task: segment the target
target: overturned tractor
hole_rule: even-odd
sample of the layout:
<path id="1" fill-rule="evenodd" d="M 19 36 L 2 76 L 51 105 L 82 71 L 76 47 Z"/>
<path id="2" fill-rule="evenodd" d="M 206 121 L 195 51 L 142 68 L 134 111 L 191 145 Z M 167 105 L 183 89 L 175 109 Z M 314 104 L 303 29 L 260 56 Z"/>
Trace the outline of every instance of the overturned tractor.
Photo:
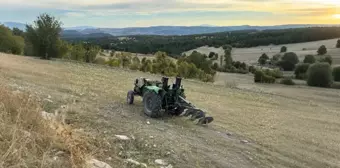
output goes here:
<path id="1" fill-rule="evenodd" d="M 162 81 L 155 81 L 143 78 L 136 79 L 134 89 L 128 92 L 127 97 L 127 104 L 133 104 L 134 100 L 134 96 L 141 96 L 143 100 L 144 109 L 144 113 L 148 116 L 154 118 L 158 118 L 162 117 L 166 113 L 172 115 L 190 117 L 191 120 L 195 121 L 199 124 L 205 125 L 213 121 L 213 117 L 206 117 L 206 114 L 202 110 L 197 108 L 185 99 L 184 89 L 181 83 L 181 78 L 177 77 L 175 83 L 169 86 L 168 82 L 169 78 L 163 76 Z"/>

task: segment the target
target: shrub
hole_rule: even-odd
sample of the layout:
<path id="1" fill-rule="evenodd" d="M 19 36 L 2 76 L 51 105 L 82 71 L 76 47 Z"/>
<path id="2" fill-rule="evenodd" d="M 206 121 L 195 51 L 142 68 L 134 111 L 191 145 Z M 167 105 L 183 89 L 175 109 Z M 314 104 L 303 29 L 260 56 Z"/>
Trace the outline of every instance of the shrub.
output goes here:
<path id="1" fill-rule="evenodd" d="M 232 46 L 230 45 L 224 45 L 221 47 L 225 50 L 232 50 Z"/>
<path id="2" fill-rule="evenodd" d="M 281 53 L 286 52 L 287 52 L 287 47 L 286 46 L 282 46 L 280 51 Z"/>
<path id="3" fill-rule="evenodd" d="M 257 69 L 253 66 L 249 66 L 248 70 L 250 70 L 248 71 L 254 74 L 256 70 Z"/>
<path id="4" fill-rule="evenodd" d="M 290 78 L 285 78 L 281 80 L 280 83 L 286 85 L 295 85 L 294 81 Z"/>
<path id="5" fill-rule="evenodd" d="M 267 75 L 261 70 L 256 70 L 254 74 L 254 82 L 257 83 L 275 83 L 275 78 L 271 76 Z"/>
<path id="6" fill-rule="evenodd" d="M 105 65 L 106 64 L 106 60 L 103 58 L 101 57 L 99 57 L 95 59 L 94 62 L 96 64 Z"/>
<path id="7" fill-rule="evenodd" d="M 115 53 L 115 51 L 111 51 L 110 53 L 110 57 L 113 57 Z"/>
<path id="8" fill-rule="evenodd" d="M 332 74 L 332 70 L 330 64 L 326 63 L 315 63 L 310 66 L 307 72 L 308 76 L 307 83 L 309 86 L 326 87 L 330 87 L 333 81 Z"/>
<path id="9" fill-rule="evenodd" d="M 3 27 L 0 23 L 0 52 L 3 52 L 15 54 L 22 54 L 25 46 L 24 39 L 20 36 L 15 36 L 11 31 L 11 30 L 4 26 Z"/>
<path id="10" fill-rule="evenodd" d="M 336 48 L 340 48 L 340 39 L 338 40 L 337 41 Z"/>
<path id="11" fill-rule="evenodd" d="M 240 68 L 244 70 L 247 70 L 247 64 L 243 62 L 240 64 Z"/>
<path id="12" fill-rule="evenodd" d="M 133 63 L 129 65 L 129 69 L 134 70 L 139 70 L 140 69 L 140 65 L 135 63 Z"/>
<path id="13" fill-rule="evenodd" d="M 312 64 L 316 62 L 316 60 L 314 56 L 312 55 L 306 55 L 303 62 L 306 63 Z"/>
<path id="14" fill-rule="evenodd" d="M 264 73 L 269 76 L 271 76 L 275 78 L 282 78 L 283 74 L 282 73 L 279 69 L 275 69 L 271 70 L 270 69 L 266 69 L 265 71 L 264 69 Z"/>
<path id="15" fill-rule="evenodd" d="M 211 68 L 214 70 L 218 70 L 219 68 L 219 67 L 218 63 L 214 63 Z"/>
<path id="16" fill-rule="evenodd" d="M 333 61 L 333 60 L 331 56 L 327 55 L 328 56 L 325 56 L 319 59 L 319 62 L 325 62 L 330 64 L 331 66 Z"/>
<path id="17" fill-rule="evenodd" d="M 281 61 L 278 62 L 278 65 L 284 69 L 286 71 L 292 71 L 294 69 L 295 65 L 296 64 L 300 61 L 299 60 L 297 56 L 294 52 L 287 52 L 289 53 L 285 53 L 281 60 Z"/>
<path id="18" fill-rule="evenodd" d="M 258 62 L 259 64 L 264 65 L 267 61 L 269 58 L 267 55 L 268 54 L 263 53 L 261 56 L 260 58 L 259 56 Z"/>
<path id="19" fill-rule="evenodd" d="M 111 59 L 106 62 L 107 65 L 114 67 L 120 67 L 121 62 L 120 59 L 114 59 L 116 58 L 112 59 Z"/>
<path id="20" fill-rule="evenodd" d="M 297 79 L 305 79 L 307 78 L 307 74 L 306 74 L 308 69 L 310 65 L 309 63 L 299 63 L 301 64 L 297 64 L 295 68 L 295 72 L 294 72 L 296 80 Z"/>
<path id="21" fill-rule="evenodd" d="M 318 52 L 317 50 L 318 55 L 323 55 L 327 53 L 327 49 L 325 45 L 323 45 L 319 47 Z"/>
<path id="22" fill-rule="evenodd" d="M 280 60 L 282 56 L 280 54 L 277 54 L 273 55 L 273 56 L 270 61 L 270 64 L 273 65 L 277 65 L 278 61 Z"/>
<path id="23" fill-rule="evenodd" d="M 210 59 L 214 57 L 216 53 L 212 52 L 210 52 L 208 57 L 210 58 Z"/>
<path id="24" fill-rule="evenodd" d="M 340 80 L 340 66 L 336 67 L 334 67 L 333 70 L 332 74 L 333 74 L 334 81 L 335 81 L 339 82 Z"/>

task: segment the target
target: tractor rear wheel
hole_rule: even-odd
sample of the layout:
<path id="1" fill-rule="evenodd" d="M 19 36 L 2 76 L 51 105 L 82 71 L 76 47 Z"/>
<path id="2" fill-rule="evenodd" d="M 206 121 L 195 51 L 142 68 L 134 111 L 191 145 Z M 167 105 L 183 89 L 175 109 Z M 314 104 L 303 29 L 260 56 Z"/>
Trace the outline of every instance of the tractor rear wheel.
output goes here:
<path id="1" fill-rule="evenodd" d="M 162 111 L 161 113 L 162 107 L 162 103 L 161 96 L 157 94 L 153 91 L 147 91 L 144 95 L 143 97 L 144 113 L 148 116 L 153 118 L 157 118 L 162 117 Z"/>

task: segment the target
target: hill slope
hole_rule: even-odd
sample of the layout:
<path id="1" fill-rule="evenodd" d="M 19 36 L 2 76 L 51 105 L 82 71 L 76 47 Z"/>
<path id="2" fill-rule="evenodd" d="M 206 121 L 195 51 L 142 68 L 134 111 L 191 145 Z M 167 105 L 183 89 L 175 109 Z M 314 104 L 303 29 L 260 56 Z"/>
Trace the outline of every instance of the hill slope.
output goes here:
<path id="1" fill-rule="evenodd" d="M 95 157 L 106 162 L 115 167 L 129 167 L 123 160 L 132 159 L 145 163 L 150 167 L 160 167 L 155 164 L 155 159 L 163 159 L 176 167 L 188 168 L 195 167 L 209 167 L 213 168 L 234 167 L 338 167 L 340 144 L 338 133 L 340 129 L 339 100 L 340 90 L 314 88 L 301 86 L 297 87 L 278 85 L 265 85 L 253 84 L 252 76 L 229 74 L 219 74 L 216 84 L 211 84 L 188 80 L 183 80 L 188 99 L 198 106 L 207 110 L 216 120 L 207 127 L 197 126 L 183 118 L 173 118 L 168 116 L 163 119 L 150 119 L 143 114 L 141 99 L 136 97 L 135 105 L 127 105 L 125 101 L 127 91 L 132 89 L 135 78 L 142 76 L 157 80 L 161 77 L 145 73 L 109 68 L 95 65 L 70 63 L 58 61 L 49 61 L 0 53 L 0 84 L 8 85 L 14 88 L 30 92 L 44 98 L 49 97 L 51 101 L 44 102 L 45 111 L 52 111 L 61 105 L 66 105 L 70 107 L 66 114 L 68 123 L 81 132 L 85 132 L 88 137 L 90 145 L 90 151 L 95 151 Z M 127 135 L 135 140 L 121 141 L 114 137 L 118 135 Z"/>

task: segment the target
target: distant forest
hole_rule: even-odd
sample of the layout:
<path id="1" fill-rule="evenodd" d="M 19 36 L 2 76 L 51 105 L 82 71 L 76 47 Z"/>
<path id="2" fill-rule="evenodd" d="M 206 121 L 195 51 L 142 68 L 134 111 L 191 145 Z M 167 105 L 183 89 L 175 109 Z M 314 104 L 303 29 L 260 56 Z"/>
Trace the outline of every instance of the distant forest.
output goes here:
<path id="1" fill-rule="evenodd" d="M 296 43 L 314 41 L 330 39 L 340 37 L 340 27 L 312 27 L 310 28 L 298 28 L 292 29 L 270 30 L 261 31 L 255 30 L 237 31 L 217 33 L 207 34 L 176 36 L 137 35 L 120 37 L 108 36 L 94 37 L 96 36 L 88 37 L 78 37 L 74 38 L 70 37 L 64 37 L 64 40 L 74 43 L 84 41 L 99 45 L 104 49 L 108 49 L 138 53 L 151 54 L 161 51 L 165 52 L 174 57 L 180 56 L 182 52 L 197 48 L 203 46 L 208 46 L 219 47 L 223 45 L 228 44 L 233 47 L 242 48 L 273 44 L 277 45 L 282 44 Z"/>

